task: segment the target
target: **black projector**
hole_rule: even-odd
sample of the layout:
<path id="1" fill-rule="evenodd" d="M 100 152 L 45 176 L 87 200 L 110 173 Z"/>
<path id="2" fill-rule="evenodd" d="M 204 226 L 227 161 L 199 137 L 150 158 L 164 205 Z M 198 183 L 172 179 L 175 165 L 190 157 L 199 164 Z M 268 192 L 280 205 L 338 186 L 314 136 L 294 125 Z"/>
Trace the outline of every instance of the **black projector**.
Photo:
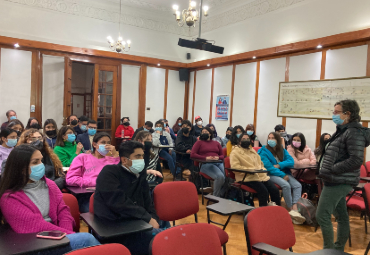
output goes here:
<path id="1" fill-rule="evenodd" d="M 207 42 L 207 40 L 199 38 L 198 37 L 195 41 L 187 40 L 179 38 L 179 40 L 178 45 L 182 47 L 190 48 L 207 51 L 220 54 L 223 54 L 224 48 L 225 47 L 216 46 L 211 43 Z"/>

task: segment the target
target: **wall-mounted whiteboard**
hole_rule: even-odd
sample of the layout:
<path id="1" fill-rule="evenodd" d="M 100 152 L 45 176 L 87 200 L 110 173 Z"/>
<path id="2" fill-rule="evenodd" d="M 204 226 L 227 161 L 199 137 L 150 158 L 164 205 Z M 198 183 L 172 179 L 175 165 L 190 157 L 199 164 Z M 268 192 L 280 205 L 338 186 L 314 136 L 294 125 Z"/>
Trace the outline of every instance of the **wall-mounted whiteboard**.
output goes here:
<path id="1" fill-rule="evenodd" d="M 331 119 L 334 106 L 335 103 L 341 100 L 348 99 L 356 100 L 360 107 L 360 116 L 363 121 L 370 121 L 370 77 L 361 77 L 359 78 L 354 78 L 330 80 L 307 81 L 293 82 L 281 82 L 279 90 L 278 113 L 278 117 L 316 118 L 314 119 Z"/>

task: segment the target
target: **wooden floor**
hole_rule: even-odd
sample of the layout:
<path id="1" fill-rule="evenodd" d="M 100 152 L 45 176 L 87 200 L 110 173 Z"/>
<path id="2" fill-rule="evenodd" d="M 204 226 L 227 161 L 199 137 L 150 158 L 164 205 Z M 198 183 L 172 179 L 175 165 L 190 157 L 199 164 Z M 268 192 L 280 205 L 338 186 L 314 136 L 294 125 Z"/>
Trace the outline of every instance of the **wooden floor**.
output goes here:
<path id="1" fill-rule="evenodd" d="M 306 253 L 321 249 L 323 244 L 322 234 L 320 229 L 315 233 L 314 228 L 307 225 L 294 225 L 296 237 L 296 244 L 293 248 L 294 252 L 302 253 Z M 229 236 L 229 241 L 227 245 L 227 251 L 228 255 L 244 255 L 248 254 L 246 244 L 243 221 L 242 215 L 233 215 L 226 229 Z M 370 241 L 370 233 L 365 235 L 364 220 L 360 219 L 360 215 L 355 212 L 350 212 L 350 222 L 352 238 L 352 247 L 348 247 L 348 241 L 344 252 L 356 255 L 363 255 L 367 246 Z M 198 222 L 207 222 L 206 207 L 201 204 L 201 197 L 199 194 L 199 199 L 200 209 L 198 215 Z M 225 223 L 228 217 L 211 213 L 211 219 L 218 222 Z M 194 223 L 194 215 L 175 222 L 177 224 Z M 164 175 L 165 181 L 172 181 L 172 176 L 168 170 L 164 170 Z M 87 227 L 82 221 L 81 232 L 87 232 Z M 334 231 L 336 233 L 337 224 L 333 221 Z M 254 201 L 256 208 L 258 205 L 258 201 Z"/>

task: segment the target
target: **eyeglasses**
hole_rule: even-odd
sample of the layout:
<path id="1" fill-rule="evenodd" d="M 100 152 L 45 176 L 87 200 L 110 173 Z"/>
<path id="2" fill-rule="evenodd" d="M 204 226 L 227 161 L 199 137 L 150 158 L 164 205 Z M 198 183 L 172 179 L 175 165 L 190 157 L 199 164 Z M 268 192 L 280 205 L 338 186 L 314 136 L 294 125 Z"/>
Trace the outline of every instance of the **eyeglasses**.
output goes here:
<path id="1" fill-rule="evenodd" d="M 333 111 L 332 114 L 335 115 L 339 114 L 340 113 L 344 111 Z"/>
<path id="2" fill-rule="evenodd" d="M 95 129 L 96 131 L 97 127 L 92 127 L 88 126 L 89 129 Z"/>
<path id="3" fill-rule="evenodd" d="M 32 142 L 39 141 L 37 140 L 42 141 L 43 141 L 43 137 L 37 137 L 39 138 L 34 137 L 30 137 L 29 140 L 31 140 Z"/>

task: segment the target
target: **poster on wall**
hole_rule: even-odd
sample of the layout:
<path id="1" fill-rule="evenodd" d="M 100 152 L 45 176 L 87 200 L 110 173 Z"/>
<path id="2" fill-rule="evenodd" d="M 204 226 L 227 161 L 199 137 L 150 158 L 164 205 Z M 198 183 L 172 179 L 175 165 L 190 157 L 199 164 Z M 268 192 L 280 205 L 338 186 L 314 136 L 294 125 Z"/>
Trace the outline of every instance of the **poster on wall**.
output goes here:
<path id="1" fill-rule="evenodd" d="M 229 104 L 229 96 L 227 95 L 219 95 L 218 97 L 217 95 L 216 105 L 215 120 L 223 120 L 227 121 L 228 120 Z"/>

